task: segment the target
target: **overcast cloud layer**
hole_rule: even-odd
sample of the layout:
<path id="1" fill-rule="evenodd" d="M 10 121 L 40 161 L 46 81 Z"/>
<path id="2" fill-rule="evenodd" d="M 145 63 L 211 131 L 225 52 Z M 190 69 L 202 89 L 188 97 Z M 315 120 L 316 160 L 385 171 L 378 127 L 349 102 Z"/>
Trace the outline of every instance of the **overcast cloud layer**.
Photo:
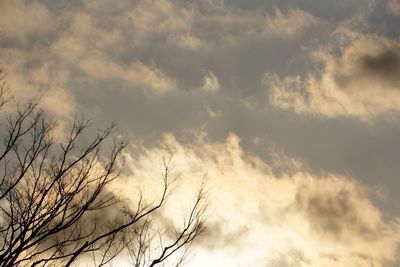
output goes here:
<path id="1" fill-rule="evenodd" d="M 100 127 L 116 121 L 121 132 L 131 138 L 132 144 L 127 152 L 128 173 L 124 179 L 134 187 L 136 178 L 143 177 L 150 184 L 164 153 L 174 151 L 175 172 L 182 173 L 184 189 L 207 173 L 213 209 L 208 231 L 194 246 L 196 254 L 187 266 L 269 266 L 274 267 L 309 266 L 399 266 L 400 210 L 398 189 L 400 185 L 400 141 L 400 2 L 396 0 L 280 1 L 236 0 L 174 1 L 170 0 L 124 1 L 95 0 L 77 1 L 17 1 L 0 1 L 0 64 L 6 75 L 7 85 L 17 97 L 24 99 L 41 96 L 44 107 L 65 126 L 78 111 L 93 119 Z"/>

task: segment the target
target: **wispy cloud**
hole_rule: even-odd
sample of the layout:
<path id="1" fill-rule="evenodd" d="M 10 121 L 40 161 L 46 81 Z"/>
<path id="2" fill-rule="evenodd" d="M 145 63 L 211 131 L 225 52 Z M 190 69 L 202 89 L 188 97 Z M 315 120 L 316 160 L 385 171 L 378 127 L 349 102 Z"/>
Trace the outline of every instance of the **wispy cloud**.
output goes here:
<path id="1" fill-rule="evenodd" d="M 399 148 L 396 144 L 400 114 L 400 44 L 398 38 L 398 1 L 390 0 L 384 2 L 363 0 L 331 2 L 301 1 L 239 1 L 208 0 L 204 1 L 147 0 L 131 1 L 88 0 L 84 1 L 19 1 L 0 1 L 0 67 L 5 70 L 7 83 L 17 97 L 24 99 L 42 96 L 44 106 L 52 115 L 68 122 L 76 112 L 85 111 L 102 125 L 114 120 L 128 136 L 140 139 L 143 143 L 135 142 L 127 155 L 127 167 L 133 172 L 121 186 L 131 188 L 142 185 L 150 195 L 157 194 L 159 169 L 157 163 L 168 150 L 174 152 L 174 171 L 182 175 L 182 190 L 172 197 L 185 205 L 194 189 L 193 185 L 208 173 L 212 213 L 207 234 L 196 245 L 196 255 L 191 266 L 212 266 L 271 266 L 275 267 L 304 266 L 383 266 L 387 262 L 395 262 L 399 239 L 398 198 L 396 190 L 399 167 L 395 159 Z M 390 192 L 386 203 L 371 191 L 370 186 L 378 186 Z"/>
<path id="2" fill-rule="evenodd" d="M 27 45 L 27 38 L 34 36 L 36 37 L 43 36 L 50 33 L 56 29 L 57 21 L 45 5 L 37 2 L 26 3 L 25 1 L 21 0 L 15 1 L 1 1 L 0 6 L 2 13 L 0 17 L 0 28 L 1 38 L 20 44 Z"/>
<path id="3" fill-rule="evenodd" d="M 331 266 L 335 264 L 349 266 L 367 266 L 371 264 L 382 266 L 384 262 L 396 260 L 396 249 L 400 241 L 399 237 L 395 234 L 400 228 L 398 221 L 385 221 L 382 212 L 369 200 L 367 188 L 350 177 L 329 173 L 317 175 L 298 164 L 293 165 L 290 171 L 277 174 L 270 163 L 266 163 L 256 156 L 244 152 L 236 135 L 232 134 L 223 142 L 210 142 L 201 133 L 196 142 L 185 144 L 177 141 L 173 135 L 166 135 L 163 141 L 153 147 L 136 146 L 142 152 L 139 157 L 128 157 L 128 166 L 133 172 L 132 176 L 126 178 L 128 183 L 136 183 L 140 177 L 154 177 L 154 159 L 161 158 L 166 151 L 173 151 L 174 173 L 180 174 L 183 188 L 182 192 L 189 192 L 193 185 L 198 183 L 206 172 L 207 173 L 211 210 L 208 233 L 196 244 L 196 258 L 191 262 L 192 266 L 202 266 L 212 257 L 214 266 L 226 265 L 245 266 L 273 266 L 279 262 L 287 262 L 279 266 Z M 281 164 L 293 164 L 292 158 Z M 187 194 L 174 196 L 178 198 L 187 198 Z M 175 203 L 171 210 L 177 210 Z"/>
<path id="4" fill-rule="evenodd" d="M 269 93 L 269 100 L 272 105 L 286 109 L 293 109 L 297 112 L 313 114 L 331 117 L 342 116 L 351 116 L 366 119 L 372 118 L 384 112 L 396 111 L 400 109 L 400 93 L 398 89 L 400 85 L 399 73 L 400 61 L 400 45 L 396 40 L 392 40 L 382 37 L 367 35 L 363 35 L 342 48 L 338 58 L 332 53 L 323 50 L 313 53 L 315 64 L 322 67 L 321 71 L 311 72 L 304 76 L 287 76 L 282 79 L 273 74 L 265 74 L 263 81 Z"/>
<path id="5" fill-rule="evenodd" d="M 397 0 L 390 0 L 387 2 L 386 9 L 387 11 L 392 14 L 396 16 L 400 16 L 400 2 Z"/>
<path id="6" fill-rule="evenodd" d="M 203 84 L 200 88 L 200 90 L 202 90 L 206 92 L 218 92 L 220 89 L 220 85 L 218 79 L 214 74 L 213 72 L 209 71 L 208 73 L 204 75 L 203 80 Z"/>

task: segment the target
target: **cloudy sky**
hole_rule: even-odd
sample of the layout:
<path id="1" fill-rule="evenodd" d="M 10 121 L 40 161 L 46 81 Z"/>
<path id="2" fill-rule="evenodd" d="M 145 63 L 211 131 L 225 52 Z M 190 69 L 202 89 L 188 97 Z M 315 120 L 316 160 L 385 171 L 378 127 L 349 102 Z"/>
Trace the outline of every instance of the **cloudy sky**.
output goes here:
<path id="1" fill-rule="evenodd" d="M 396 0 L 295 0 L 154 0 L 16 1 L 0 0 L 0 66 L 6 72 L 7 85 L 18 98 L 41 96 L 46 109 L 61 122 L 69 122 L 78 111 L 93 119 L 99 127 L 116 122 L 120 132 L 132 140 L 126 153 L 128 177 L 152 177 L 158 174 L 160 162 L 165 153 L 174 152 L 174 171 L 182 176 L 183 183 L 196 184 L 206 173 L 209 188 L 210 208 L 208 232 L 192 246 L 194 254 L 187 263 L 188 267 L 211 266 L 295 267 L 300 266 L 400 266 L 400 108 L 400 2 Z"/>

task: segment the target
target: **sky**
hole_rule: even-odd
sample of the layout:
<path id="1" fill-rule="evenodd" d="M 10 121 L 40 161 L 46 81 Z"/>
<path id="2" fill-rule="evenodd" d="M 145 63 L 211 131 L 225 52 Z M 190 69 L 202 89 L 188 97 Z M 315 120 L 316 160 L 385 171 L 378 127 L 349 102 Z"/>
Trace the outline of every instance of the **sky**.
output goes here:
<path id="1" fill-rule="evenodd" d="M 5 71 L 7 85 L 18 98 L 27 99 L 40 96 L 47 111 L 58 119 L 61 125 L 68 125 L 77 112 L 93 119 L 98 129 L 115 121 L 121 134 L 128 137 L 130 144 L 125 153 L 127 161 L 124 187 L 134 188 L 138 180 L 153 184 L 164 154 L 173 153 L 174 172 L 182 177 L 182 189 L 178 195 L 190 198 L 190 186 L 198 184 L 206 175 L 210 205 L 207 231 L 192 246 L 192 255 L 186 265 L 190 267 L 209 266 L 295 267 L 300 266 L 400 266 L 400 163 L 400 0 L 394 0 L 278 0 L 134 0 L 14 1 L 0 0 L 0 67 Z"/>

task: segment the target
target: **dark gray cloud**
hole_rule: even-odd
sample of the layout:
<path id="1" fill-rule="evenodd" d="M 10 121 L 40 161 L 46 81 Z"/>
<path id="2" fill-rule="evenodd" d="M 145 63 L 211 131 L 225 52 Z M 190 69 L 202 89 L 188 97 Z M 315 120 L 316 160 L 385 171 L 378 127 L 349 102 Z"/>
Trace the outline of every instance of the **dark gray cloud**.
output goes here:
<path id="1" fill-rule="evenodd" d="M 300 188 L 300 189 L 296 196 L 295 203 L 293 208 L 303 210 L 311 222 L 312 227 L 321 235 L 330 238 L 346 242 L 347 238 L 354 235 L 359 237 L 366 242 L 372 242 L 382 236 L 381 228 L 375 229 L 370 224 L 367 218 L 363 218 L 360 215 L 360 204 L 355 202 L 354 191 L 353 192 L 346 189 L 342 189 L 333 195 L 326 192 L 322 193 L 313 193 L 307 190 Z"/>
<path id="2" fill-rule="evenodd" d="M 389 74 L 390 76 L 393 72 L 396 73 L 400 64 L 400 60 L 399 49 L 389 50 L 380 52 L 377 56 L 370 55 L 366 55 L 360 58 L 361 65 L 368 73 L 372 75 L 376 74 L 380 75 L 384 75 Z"/>
<path id="3" fill-rule="evenodd" d="M 381 89 L 387 89 L 396 90 L 400 88 L 400 45 L 395 43 L 391 44 L 382 44 L 381 47 L 376 47 L 376 49 L 363 51 L 352 51 L 337 67 L 337 75 L 335 76 L 335 80 L 338 84 L 338 86 L 342 87 L 346 90 L 352 90 L 351 87 L 365 80 L 369 82 L 381 83 Z"/>

